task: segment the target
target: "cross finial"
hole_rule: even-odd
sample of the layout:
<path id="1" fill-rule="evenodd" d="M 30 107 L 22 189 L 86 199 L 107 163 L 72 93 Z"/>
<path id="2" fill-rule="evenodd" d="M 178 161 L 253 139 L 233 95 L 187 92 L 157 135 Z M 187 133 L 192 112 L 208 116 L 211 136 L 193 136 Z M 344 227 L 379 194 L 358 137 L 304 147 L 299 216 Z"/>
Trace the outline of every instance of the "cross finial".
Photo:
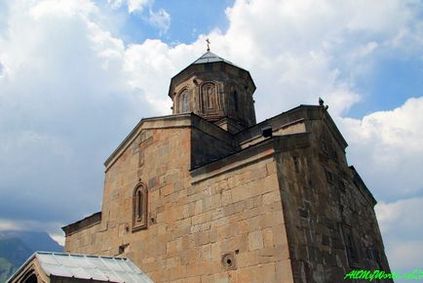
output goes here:
<path id="1" fill-rule="evenodd" d="M 209 53 L 210 49 L 210 42 L 209 38 L 206 39 L 207 46 L 207 50 Z"/>

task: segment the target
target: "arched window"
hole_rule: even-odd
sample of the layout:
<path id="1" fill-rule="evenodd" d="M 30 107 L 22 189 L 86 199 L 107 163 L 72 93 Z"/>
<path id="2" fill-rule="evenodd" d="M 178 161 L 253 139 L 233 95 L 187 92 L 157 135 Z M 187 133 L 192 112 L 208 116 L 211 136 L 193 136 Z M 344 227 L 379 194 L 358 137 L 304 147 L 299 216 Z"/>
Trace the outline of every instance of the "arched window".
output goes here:
<path id="1" fill-rule="evenodd" d="M 212 82 L 205 82 L 201 87 L 201 93 L 203 104 L 203 109 L 206 110 L 214 110 L 219 108 L 216 85 Z"/>
<path id="2" fill-rule="evenodd" d="M 147 190 L 144 184 L 140 183 L 135 187 L 133 195 L 133 231 L 139 230 L 140 229 L 147 228 L 147 215 L 148 211 L 147 209 L 148 203 L 147 194 Z"/>
<path id="3" fill-rule="evenodd" d="M 181 107 L 180 108 L 182 113 L 190 112 L 190 105 L 188 89 L 187 91 L 186 89 L 182 91 L 180 95 L 180 103 Z"/>

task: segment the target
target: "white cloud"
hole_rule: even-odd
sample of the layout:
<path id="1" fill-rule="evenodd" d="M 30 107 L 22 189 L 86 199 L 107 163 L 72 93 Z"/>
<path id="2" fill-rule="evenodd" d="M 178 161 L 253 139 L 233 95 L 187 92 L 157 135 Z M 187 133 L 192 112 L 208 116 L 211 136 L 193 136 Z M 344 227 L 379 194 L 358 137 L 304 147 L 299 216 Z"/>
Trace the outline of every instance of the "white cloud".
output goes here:
<path id="1" fill-rule="evenodd" d="M 65 244 L 65 237 L 63 233 L 52 233 L 50 234 L 49 234 L 51 238 L 59 244 L 59 245 L 64 246 Z"/>
<path id="2" fill-rule="evenodd" d="M 156 11 L 153 10 L 153 6 L 154 0 L 108 0 L 109 5 L 113 8 L 119 8 L 126 5 L 128 9 L 128 13 L 137 13 L 137 15 L 141 15 L 141 18 L 147 22 L 152 26 L 159 30 L 159 36 L 166 34 L 170 26 L 171 22 L 171 17 L 169 13 L 165 9 L 161 8 Z M 146 9 L 148 7 L 148 15 L 143 13 Z"/>
<path id="3" fill-rule="evenodd" d="M 417 268 L 420 268 L 419 263 L 423 262 L 423 241 L 421 238 L 423 231 L 423 218 L 421 217 L 421 209 L 423 205 L 423 198 L 414 198 L 397 201 L 390 203 L 380 202 L 375 208 L 381 230 L 384 240 L 386 252 L 390 261 L 391 270 L 398 272 L 410 272 Z"/>
<path id="4" fill-rule="evenodd" d="M 44 231 L 50 233 L 54 231 L 56 235 L 63 235 L 63 232 L 57 232 L 57 227 L 61 227 L 59 226 L 63 225 L 59 222 L 41 222 L 33 220 L 19 220 L 19 221 L 8 219 L 0 218 L 0 231 Z"/>
<path id="5" fill-rule="evenodd" d="M 423 261 L 423 242 L 421 238 L 423 231 L 423 220 L 421 213 L 423 202 L 423 197 L 412 197 L 423 195 L 423 181 L 421 177 L 421 168 L 423 168 L 423 120 L 423 97 L 410 98 L 401 106 L 390 111 L 375 112 L 360 119 L 344 118 L 337 119 L 343 133 L 349 143 L 348 156 L 360 173 L 370 189 L 380 201 L 375 208 L 384 242 L 387 256 L 392 270 L 398 272 L 409 272 L 420 267 L 416 264 Z"/>
<path id="6" fill-rule="evenodd" d="M 423 168 L 423 115 L 423 97 L 409 98 L 402 106 L 390 111 L 375 112 L 360 119 L 344 118 L 338 119 L 339 124 L 349 144 L 348 153 L 349 158 L 356 166 L 364 177 L 369 187 L 380 197 L 391 199 L 408 197 L 423 193 L 423 181 L 420 177 L 421 168 Z"/>
<path id="7" fill-rule="evenodd" d="M 5 71 L 5 67 L 0 61 L 0 79 L 5 76 L 6 70 Z"/>
<path id="8" fill-rule="evenodd" d="M 86 15 L 90 13 L 98 12 L 96 7 L 91 1 L 87 0 L 76 0 L 72 1 L 66 0 L 61 1 L 55 0 L 43 0 L 38 3 L 31 8 L 29 12 L 30 16 L 36 20 L 48 16 L 53 16 L 59 14 L 59 15 L 69 17 L 79 15 Z M 20 1 L 24 4 L 25 2 Z"/>
<path id="9" fill-rule="evenodd" d="M 0 231 L 20 230 L 16 222 L 15 221 L 0 219 Z"/>
<path id="10" fill-rule="evenodd" d="M 153 26 L 159 29 L 160 35 L 161 35 L 165 34 L 168 30 L 170 26 L 171 21 L 171 17 L 167 11 L 163 9 L 160 9 L 156 12 L 150 10 L 149 15 L 148 22 Z"/>
<path id="11" fill-rule="evenodd" d="M 0 60 L 3 66 L 3 74 L 0 78 L 0 167 L 4 172 L 0 177 L 0 198 L 9 200 L 0 206 L 0 214 L 5 218 L 23 221 L 30 215 L 39 223 L 59 221 L 70 222 L 84 214 L 98 209 L 102 188 L 102 163 L 107 155 L 136 122 L 142 113 L 151 113 L 141 91 L 130 87 L 124 68 L 125 47 L 121 40 L 113 36 L 96 22 L 98 9 L 84 9 L 67 1 L 15 1 L 11 6 L 7 21 L 8 29 L 0 34 Z M 75 202 L 81 208 L 75 211 Z M 85 0 L 87 7 L 93 4 Z"/>
<path id="12" fill-rule="evenodd" d="M 154 1 L 155 0 L 108 0 L 108 3 L 114 8 L 118 8 L 124 5 L 126 5 L 129 13 L 137 12 L 141 12 L 147 7 L 151 6 Z"/>
<path id="13" fill-rule="evenodd" d="M 420 214 L 423 204 L 423 196 L 391 202 L 380 202 L 375 209 L 379 222 L 382 227 L 381 229 L 384 234 L 397 236 L 403 234 L 407 234 L 408 239 L 415 240 L 421 240 L 421 233 L 417 233 L 423 231 L 423 217 L 416 218 L 415 216 Z"/>
<path id="14" fill-rule="evenodd" d="M 212 47 L 217 53 L 250 70 L 258 85 L 256 104 L 259 120 L 278 113 L 283 109 L 291 108 L 301 103 L 315 103 L 320 95 L 331 107 L 331 113 L 338 115 L 344 114 L 355 103 L 361 99 L 355 87 L 355 76 L 363 75 L 363 71 L 370 72 L 375 60 L 370 55 L 383 52 L 386 48 L 390 48 L 387 43 L 394 39 L 404 30 L 410 29 L 409 24 L 414 15 L 409 4 L 403 1 L 374 2 L 356 1 L 337 3 L 329 1 L 236 1 L 233 7 L 226 10 L 230 23 L 228 31 L 222 34 L 218 31 L 211 34 Z M 272 105 L 266 104 L 267 99 L 258 99 L 261 95 L 272 101 Z"/>

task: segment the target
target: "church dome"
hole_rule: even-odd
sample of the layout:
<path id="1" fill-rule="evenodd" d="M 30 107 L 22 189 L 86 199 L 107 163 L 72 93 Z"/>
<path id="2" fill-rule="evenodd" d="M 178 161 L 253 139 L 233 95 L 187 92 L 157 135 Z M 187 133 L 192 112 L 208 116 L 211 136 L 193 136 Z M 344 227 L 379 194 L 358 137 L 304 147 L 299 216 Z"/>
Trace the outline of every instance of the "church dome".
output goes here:
<path id="1" fill-rule="evenodd" d="M 173 102 L 173 114 L 186 113 L 192 112 L 217 125 L 230 132 L 236 132 L 252 125 L 256 124 L 253 95 L 256 87 L 249 72 L 235 65 L 231 62 L 209 51 L 208 51 L 187 67 L 181 71 L 171 79 L 169 90 L 169 95 Z"/>

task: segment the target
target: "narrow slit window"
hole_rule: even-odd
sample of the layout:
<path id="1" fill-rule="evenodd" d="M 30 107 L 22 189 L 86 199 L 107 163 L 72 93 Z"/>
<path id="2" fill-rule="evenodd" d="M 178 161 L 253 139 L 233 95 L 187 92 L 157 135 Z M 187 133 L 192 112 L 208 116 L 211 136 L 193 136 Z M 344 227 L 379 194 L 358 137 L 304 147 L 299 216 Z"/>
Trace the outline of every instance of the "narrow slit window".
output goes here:
<path id="1" fill-rule="evenodd" d="M 131 230 L 135 231 L 140 229 L 147 228 L 147 207 L 148 203 L 147 198 L 147 191 L 146 187 L 142 184 L 138 184 L 134 191 L 133 198 L 133 229 Z"/>
<path id="2" fill-rule="evenodd" d="M 141 191 L 139 189 L 137 192 L 137 210 L 136 208 L 137 216 L 137 220 L 141 219 L 143 214 L 143 195 Z"/>

